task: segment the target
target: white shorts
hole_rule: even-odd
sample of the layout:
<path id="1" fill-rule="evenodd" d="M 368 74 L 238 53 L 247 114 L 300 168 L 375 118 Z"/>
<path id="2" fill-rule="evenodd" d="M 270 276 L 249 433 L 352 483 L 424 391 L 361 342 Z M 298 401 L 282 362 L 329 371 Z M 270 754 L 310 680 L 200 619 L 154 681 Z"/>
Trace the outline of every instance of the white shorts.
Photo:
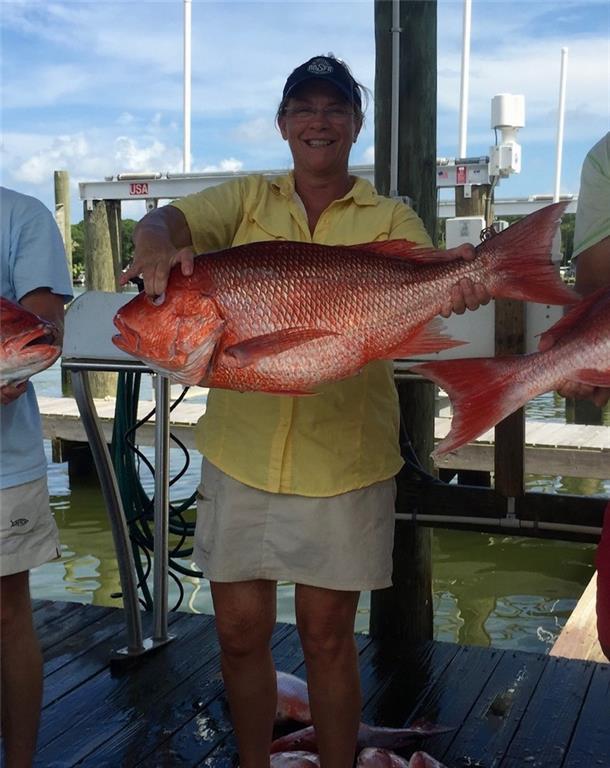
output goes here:
<path id="1" fill-rule="evenodd" d="M 58 529 L 50 508 L 47 480 L 45 476 L 32 482 L 0 490 L 0 577 L 29 570 L 50 560 L 61 557 Z"/>
<path id="2" fill-rule="evenodd" d="M 396 485 L 393 477 L 370 486 L 331 497 L 314 498 L 265 492 L 238 482 L 204 459 L 202 463 L 202 482 L 198 489 L 197 516 L 193 560 L 210 581 L 227 582 L 260 579 L 286 581 L 337 590 L 361 591 L 389 587 L 391 583 Z"/>

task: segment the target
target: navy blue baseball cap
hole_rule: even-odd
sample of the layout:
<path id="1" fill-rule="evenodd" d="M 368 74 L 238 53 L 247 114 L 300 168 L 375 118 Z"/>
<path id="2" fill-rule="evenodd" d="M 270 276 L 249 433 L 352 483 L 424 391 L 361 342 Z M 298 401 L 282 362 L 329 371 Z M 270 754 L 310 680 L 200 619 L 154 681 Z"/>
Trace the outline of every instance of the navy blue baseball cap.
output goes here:
<path id="1" fill-rule="evenodd" d="M 353 102 L 361 108 L 361 96 L 359 86 L 344 64 L 335 58 L 322 56 L 316 56 L 296 68 L 289 76 L 283 89 L 282 102 L 286 99 L 296 87 L 307 81 L 316 80 L 329 82 L 333 85 L 345 96 L 348 101 Z"/>

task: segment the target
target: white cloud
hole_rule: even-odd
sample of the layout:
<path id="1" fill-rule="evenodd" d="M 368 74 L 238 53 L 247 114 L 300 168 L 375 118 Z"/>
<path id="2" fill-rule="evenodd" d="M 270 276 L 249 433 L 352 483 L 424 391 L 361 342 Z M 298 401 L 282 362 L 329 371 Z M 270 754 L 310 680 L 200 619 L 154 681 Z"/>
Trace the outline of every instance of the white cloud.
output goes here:
<path id="1" fill-rule="evenodd" d="M 221 160 L 219 164 L 212 164 L 204 166 L 201 170 L 203 173 L 222 172 L 236 172 L 242 170 L 243 166 L 243 162 L 233 157 Z"/>

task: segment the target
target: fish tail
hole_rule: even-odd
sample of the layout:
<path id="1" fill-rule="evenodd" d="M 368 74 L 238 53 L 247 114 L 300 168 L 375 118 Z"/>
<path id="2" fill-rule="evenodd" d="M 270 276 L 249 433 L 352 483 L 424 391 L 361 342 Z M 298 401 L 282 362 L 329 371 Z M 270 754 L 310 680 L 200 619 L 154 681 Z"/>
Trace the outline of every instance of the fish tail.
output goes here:
<path id="1" fill-rule="evenodd" d="M 501 358 L 478 358 L 437 361 L 414 366 L 411 370 L 432 380 L 447 393 L 451 401 L 453 412 L 451 428 L 447 435 L 436 447 L 432 455 L 436 458 L 455 450 L 479 436 L 516 410 L 537 393 L 532 391 L 532 384 L 526 384 L 521 374 L 531 365 L 531 361 L 538 353 L 524 356 L 508 356 Z"/>
<path id="2" fill-rule="evenodd" d="M 554 237 L 560 222 L 560 217 L 568 203 L 564 202 L 549 205 L 518 221 L 500 234 L 493 237 L 478 246 L 477 251 L 482 254 L 489 254 L 494 274 L 494 296 L 554 305 L 563 305 L 573 303 L 579 300 L 578 294 L 566 286 L 551 259 L 552 246 Z"/>

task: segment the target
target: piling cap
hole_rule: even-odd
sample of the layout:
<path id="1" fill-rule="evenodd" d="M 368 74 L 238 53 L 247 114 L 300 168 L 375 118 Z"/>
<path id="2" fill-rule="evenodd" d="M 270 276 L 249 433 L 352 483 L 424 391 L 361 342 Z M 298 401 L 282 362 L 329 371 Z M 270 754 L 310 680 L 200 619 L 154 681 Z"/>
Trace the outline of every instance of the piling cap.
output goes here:
<path id="1" fill-rule="evenodd" d="M 361 99 L 360 88 L 345 65 L 339 60 L 333 57 L 321 56 L 315 56 L 297 68 L 289 75 L 283 90 L 282 100 L 286 99 L 296 87 L 309 80 L 317 80 L 329 82 L 333 85 L 350 101 L 361 107 Z"/>

